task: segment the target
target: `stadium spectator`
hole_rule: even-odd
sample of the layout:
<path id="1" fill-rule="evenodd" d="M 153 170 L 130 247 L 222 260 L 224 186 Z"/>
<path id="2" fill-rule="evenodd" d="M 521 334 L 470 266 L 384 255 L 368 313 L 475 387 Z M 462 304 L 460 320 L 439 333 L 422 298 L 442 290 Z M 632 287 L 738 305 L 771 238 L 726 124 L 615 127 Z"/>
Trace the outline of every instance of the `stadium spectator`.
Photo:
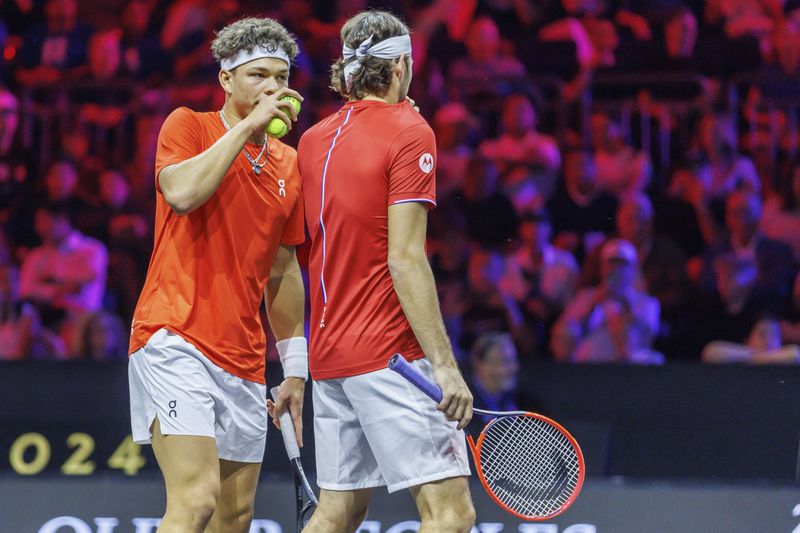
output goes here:
<path id="1" fill-rule="evenodd" d="M 643 194 L 639 193 L 623 197 L 617 210 L 616 217 L 617 236 L 629 242 L 635 247 L 640 265 L 642 288 L 649 294 L 658 298 L 664 315 L 673 315 L 685 306 L 689 298 L 691 287 L 686 272 L 686 256 L 674 241 L 655 233 L 654 228 L 655 213 L 651 201 Z M 598 283 L 600 275 L 599 248 L 584 261 L 582 276 L 582 285 L 594 285 Z"/>
<path id="2" fill-rule="evenodd" d="M 559 149 L 553 137 L 537 132 L 537 113 L 529 98 L 523 94 L 512 94 L 503 101 L 502 116 L 503 134 L 498 138 L 485 140 L 479 147 L 479 154 L 494 161 L 501 173 L 506 176 L 516 167 L 523 166 L 529 170 L 528 174 L 533 178 L 537 189 L 545 198 L 552 196 L 561 162 Z"/>
<path id="3" fill-rule="evenodd" d="M 794 270 L 791 250 L 788 245 L 765 236 L 758 230 L 763 206 L 758 196 L 748 191 L 736 191 L 727 198 L 725 219 L 728 236 L 718 245 L 710 248 L 706 255 L 701 281 L 701 285 L 707 292 L 714 284 L 715 259 L 731 253 L 739 260 L 751 264 L 755 272 L 754 285 L 750 296 L 757 308 L 761 310 L 769 310 L 779 314 L 786 312 L 794 278 Z"/>
<path id="4" fill-rule="evenodd" d="M 504 270 L 504 258 L 497 252 L 478 248 L 473 250 L 468 261 L 467 272 L 468 288 L 462 295 L 461 334 L 459 343 L 462 350 L 467 353 L 475 340 L 483 334 L 496 330 L 512 332 L 515 341 L 524 355 L 533 352 L 532 337 L 525 326 L 523 314 L 513 297 L 505 291 L 501 281 Z"/>
<path id="5" fill-rule="evenodd" d="M 663 45 L 664 63 L 659 67 L 689 72 L 694 71 L 699 71 L 702 67 L 699 61 L 696 45 L 698 39 L 699 27 L 697 18 L 690 8 L 682 7 L 673 11 L 667 18 L 664 25 L 664 33 Z"/>
<path id="6" fill-rule="evenodd" d="M 751 259 L 739 257 L 732 251 L 714 258 L 713 265 L 715 280 L 714 291 L 698 299 L 697 310 L 694 316 L 696 328 L 688 334 L 695 344 L 693 351 L 698 354 L 706 344 L 715 341 L 722 341 L 742 344 L 746 342 L 748 333 L 763 314 L 765 307 L 753 298 L 758 275 L 758 265 Z"/>
<path id="7" fill-rule="evenodd" d="M 710 343 L 703 349 L 702 356 L 703 363 L 711 363 L 792 364 L 800 363 L 800 346 L 793 344 L 784 344 L 782 339 L 780 322 L 775 317 L 764 317 L 757 321 L 748 335 L 747 342 L 743 344 L 721 341 L 714 341 Z"/>
<path id="8" fill-rule="evenodd" d="M 705 18 L 709 23 L 722 25 L 728 38 L 733 39 L 746 35 L 750 35 L 759 39 L 764 39 L 768 36 L 774 25 L 773 16 L 778 14 L 770 10 L 769 2 L 761 0 L 707 0 L 705 8 Z"/>
<path id="9" fill-rule="evenodd" d="M 45 185 L 44 196 L 41 200 L 43 202 L 60 202 L 68 205 L 73 212 L 81 212 L 88 209 L 88 205 L 84 199 L 79 196 L 78 186 L 80 179 L 77 169 L 74 163 L 67 159 L 60 159 L 53 162 L 49 167 L 46 174 L 44 184 Z"/>
<path id="10" fill-rule="evenodd" d="M 152 243 L 152 233 L 149 224 L 143 215 L 142 208 L 134 204 L 130 197 L 130 185 L 125 175 L 119 169 L 109 168 L 101 173 L 99 180 L 99 192 L 92 202 L 92 209 L 84 218 L 87 234 L 101 241 L 107 246 L 109 253 L 109 273 L 105 296 L 105 307 L 126 320 L 130 318 L 146 274 Z"/>
<path id="11" fill-rule="evenodd" d="M 517 351 L 512 337 L 509 333 L 495 332 L 489 332 L 478 338 L 472 346 L 470 360 L 472 372 L 468 383 L 472 392 L 474 401 L 473 406 L 480 409 L 496 411 L 514 411 L 519 409 L 517 396 L 519 363 Z M 474 436 L 479 434 L 483 428 L 493 417 L 485 415 L 475 415 L 468 429 Z"/>
<path id="12" fill-rule="evenodd" d="M 659 301 L 636 287 L 637 265 L 638 261 L 635 248 L 629 242 L 619 239 L 614 239 L 605 243 L 601 251 L 601 285 L 580 290 L 564 311 L 553 329 L 551 347 L 557 360 L 575 362 L 621 362 L 645 364 L 661 364 L 664 360 L 663 355 L 650 348 L 659 330 L 660 322 Z"/>
<path id="13" fill-rule="evenodd" d="M 100 309 L 104 295 L 108 254 L 105 246 L 97 240 L 85 236 L 73 227 L 71 214 L 66 203 L 51 203 L 36 209 L 36 230 L 43 242 L 41 246 L 32 250 L 26 257 L 21 267 L 20 297 L 35 304 L 46 326 L 57 329 L 64 325 L 71 326 L 84 314 Z"/>
<path id="14" fill-rule="evenodd" d="M 17 71 L 17 80 L 22 86 L 31 87 L 53 86 L 62 81 L 76 78 L 86 70 L 87 47 L 91 29 L 79 23 L 77 17 L 78 5 L 76 0 L 46 0 L 45 7 L 46 25 L 33 29 L 25 35 L 19 57 L 20 67 Z"/>
<path id="15" fill-rule="evenodd" d="M 0 264 L 0 360 L 18 360 L 26 358 L 42 359 L 62 356 L 64 352 L 64 346 L 60 339 L 53 333 L 42 326 L 37 312 L 34 306 L 27 302 L 21 301 L 19 297 L 19 272 L 17 267 L 8 261 L 7 256 Z"/>
<path id="16" fill-rule="evenodd" d="M 461 190 L 454 193 L 442 203 L 445 209 L 453 209 L 464 217 L 467 223 L 467 234 L 469 238 L 483 246 L 496 248 L 509 246 L 517 231 L 517 216 L 510 200 L 499 187 L 499 174 L 495 165 L 489 160 L 475 156 L 468 165 Z"/>
<path id="17" fill-rule="evenodd" d="M 599 186 L 619 198 L 627 194 L 642 192 L 648 185 L 652 172 L 652 167 L 649 156 L 645 153 L 627 144 L 624 138 L 621 125 L 612 119 L 608 114 L 599 112 L 592 114 L 591 121 L 592 138 L 597 178 Z"/>
<path id="18" fill-rule="evenodd" d="M 70 358 L 81 359 L 87 359 L 96 361 L 119 360 L 125 360 L 128 356 L 128 347 L 129 335 L 120 318 L 106 311 L 101 310 L 85 315 L 81 320 L 75 335 L 75 341 Z"/>
<path id="19" fill-rule="evenodd" d="M 471 102 L 482 95 L 485 101 L 485 95 L 503 96 L 511 92 L 512 87 L 526 75 L 526 69 L 518 59 L 502 51 L 500 33 L 495 23 L 489 17 L 479 17 L 471 23 L 465 41 L 468 53 L 467 57 L 457 59 L 451 64 L 447 79 L 451 93 L 460 96 L 466 102 Z"/>
<path id="20" fill-rule="evenodd" d="M 468 144 L 469 135 L 476 122 L 462 103 L 453 102 L 441 106 L 436 112 L 433 118 L 433 127 L 436 135 L 438 160 L 436 165 L 437 183 L 437 196 L 444 197 L 461 187 L 471 158 L 472 151 Z"/>
<path id="21" fill-rule="evenodd" d="M 763 206 L 763 211 L 759 227 L 760 231 L 767 237 L 786 243 L 791 247 L 795 264 L 800 264 L 800 162 L 796 162 L 790 172 L 783 192 L 779 191 L 767 198 Z"/>
<path id="22" fill-rule="evenodd" d="M 737 143 L 735 127 L 732 116 L 718 114 L 707 114 L 701 119 L 698 131 L 698 151 L 697 155 L 699 164 L 696 170 L 696 175 L 703 188 L 703 195 L 710 200 L 722 198 L 734 190 L 743 188 L 756 193 L 761 192 L 761 183 L 753 162 L 746 156 L 740 154 L 737 149 Z"/>
<path id="23" fill-rule="evenodd" d="M 119 30 L 121 34 L 120 40 L 122 69 L 128 78 L 144 83 L 148 87 L 156 86 L 164 81 L 167 77 L 171 66 L 169 57 L 162 48 L 158 36 L 148 31 L 151 13 L 151 2 L 144 0 L 129 0 L 122 13 Z"/>
<path id="24" fill-rule="evenodd" d="M 519 229 L 519 247 L 506 258 L 504 275 L 501 281 L 504 290 L 514 298 L 525 316 L 525 321 L 533 336 L 539 351 L 546 350 L 549 332 L 554 321 L 570 299 L 574 296 L 578 281 L 579 267 L 573 256 L 568 252 L 554 247 L 551 242 L 551 228 L 549 217 L 545 211 L 523 213 Z"/>
<path id="25" fill-rule="evenodd" d="M 671 238 L 680 245 L 688 257 L 696 257 L 703 253 L 706 246 L 716 244 L 720 238 L 721 231 L 711 210 L 711 203 L 704 194 L 704 189 L 698 175 L 696 163 L 677 164 L 667 192 L 658 199 L 656 210 L 656 231 Z"/>
<path id="26" fill-rule="evenodd" d="M 464 308 L 464 296 L 467 291 L 467 265 L 470 254 L 469 245 L 464 228 L 465 224 L 460 222 L 459 217 L 449 218 L 446 214 L 442 224 L 450 223 L 451 225 L 438 230 L 435 239 L 431 242 L 433 251 L 431 258 L 431 267 L 437 283 L 437 292 L 445 327 L 450 338 L 457 342 L 453 343 L 454 354 L 459 361 L 465 361 L 466 353 L 459 342 L 462 334 L 462 323 L 461 319 Z M 441 213 L 441 208 L 433 210 L 432 214 Z M 431 229 L 435 229 L 434 218 L 431 222 Z"/>
<path id="27" fill-rule="evenodd" d="M 601 189 L 597 181 L 597 171 L 593 156 L 590 150 L 578 147 L 567 152 L 564 157 L 563 174 L 564 178 L 548 204 L 548 212 L 551 213 L 555 245 L 568 250 L 581 260 L 584 254 L 602 242 L 604 236 L 614 232 L 614 220 L 617 203 L 615 198 Z"/>
<path id="28" fill-rule="evenodd" d="M 27 150 L 22 146 L 18 134 L 20 118 L 19 100 L 13 93 L 0 85 L 0 212 L 4 212 L 13 206 L 14 201 L 28 183 L 28 179 L 31 173 L 31 164 L 32 158 Z"/>

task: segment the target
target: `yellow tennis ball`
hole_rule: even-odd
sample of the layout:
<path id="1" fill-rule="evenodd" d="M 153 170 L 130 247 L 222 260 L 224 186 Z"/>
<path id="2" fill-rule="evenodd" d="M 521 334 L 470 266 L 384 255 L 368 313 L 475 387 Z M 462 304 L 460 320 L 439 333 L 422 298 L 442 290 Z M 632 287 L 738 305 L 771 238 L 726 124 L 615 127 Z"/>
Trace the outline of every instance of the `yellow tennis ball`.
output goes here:
<path id="1" fill-rule="evenodd" d="M 267 134 L 275 138 L 280 138 L 288 133 L 288 128 L 285 122 L 278 118 L 273 118 L 269 123 L 267 129 Z M 301 102 L 292 96 L 284 96 L 281 100 L 289 101 L 298 113 L 301 111 Z"/>

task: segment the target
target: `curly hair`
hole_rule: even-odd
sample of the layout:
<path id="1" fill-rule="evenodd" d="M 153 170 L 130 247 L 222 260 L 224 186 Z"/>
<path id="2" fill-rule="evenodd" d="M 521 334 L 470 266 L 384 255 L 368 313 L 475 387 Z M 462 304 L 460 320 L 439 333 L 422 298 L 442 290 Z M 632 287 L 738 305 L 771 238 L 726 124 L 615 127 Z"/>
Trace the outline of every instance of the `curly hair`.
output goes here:
<path id="1" fill-rule="evenodd" d="M 293 63 L 299 51 L 295 38 L 285 27 L 273 19 L 249 17 L 239 20 L 224 27 L 216 33 L 216 37 L 211 45 L 212 55 L 217 62 L 233 57 L 242 50 L 252 51 L 256 47 L 262 44 L 273 44 L 283 49 Z"/>
<path id="2" fill-rule="evenodd" d="M 345 65 L 357 59 L 354 57 L 347 60 L 341 58 L 331 66 L 331 88 L 344 97 L 360 99 L 369 94 L 384 96 L 388 91 L 392 78 L 392 69 L 397 60 L 384 59 L 368 56 L 361 59 L 361 66 L 354 72 L 351 86 L 348 90 L 344 74 Z M 340 35 L 343 44 L 355 49 L 365 40 L 372 36 L 374 44 L 389 38 L 409 34 L 409 30 L 406 24 L 393 14 L 386 11 L 368 10 L 359 13 L 349 19 L 342 28 Z M 410 58 L 406 57 L 406 65 L 410 68 Z"/>

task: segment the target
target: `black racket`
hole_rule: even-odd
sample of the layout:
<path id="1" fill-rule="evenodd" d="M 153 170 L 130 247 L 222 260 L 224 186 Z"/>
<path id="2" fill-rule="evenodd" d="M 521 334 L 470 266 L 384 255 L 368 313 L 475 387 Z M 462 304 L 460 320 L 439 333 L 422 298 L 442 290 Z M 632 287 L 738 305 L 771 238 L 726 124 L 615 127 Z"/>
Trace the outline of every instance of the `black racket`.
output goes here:
<path id="1" fill-rule="evenodd" d="M 300 458 L 300 452 L 291 415 L 287 409 L 279 418 L 283 440 L 288 457 L 294 472 L 294 483 L 296 502 L 296 532 L 300 533 L 309 521 L 319 503 L 304 472 Z M 279 387 L 275 387 L 270 390 L 273 400 L 277 399 Z"/>

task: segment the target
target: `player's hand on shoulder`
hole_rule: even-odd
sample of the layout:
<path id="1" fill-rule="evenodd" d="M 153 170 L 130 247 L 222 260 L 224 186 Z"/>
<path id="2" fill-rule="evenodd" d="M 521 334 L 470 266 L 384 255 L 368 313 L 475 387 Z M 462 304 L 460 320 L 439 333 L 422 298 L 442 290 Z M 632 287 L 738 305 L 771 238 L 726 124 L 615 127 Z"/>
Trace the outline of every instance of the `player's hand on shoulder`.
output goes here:
<path id="1" fill-rule="evenodd" d="M 283 87 L 270 95 L 264 95 L 258 100 L 254 109 L 244 120 L 248 121 L 254 131 L 265 130 L 272 119 L 277 118 L 285 122 L 290 131 L 294 122 L 296 122 L 298 113 L 292 103 L 287 100 L 282 100 L 285 96 L 290 96 L 302 102 L 303 98 L 299 93 L 287 87 Z"/>
<path id="2" fill-rule="evenodd" d="M 458 422 L 458 428 L 461 429 L 465 428 L 471 420 L 473 412 L 473 397 L 459 370 L 456 366 L 446 365 L 444 366 L 434 367 L 434 378 L 436 382 L 442 390 L 443 396 L 438 408 L 446 415 L 449 420 Z"/>
<path id="3" fill-rule="evenodd" d="M 288 409 L 292 417 L 299 446 L 303 447 L 302 436 L 303 423 L 302 414 L 305 386 L 305 381 L 299 378 L 288 377 L 281 383 L 278 396 L 275 402 L 271 400 L 267 400 L 268 411 L 274 425 L 281 430 L 279 417 Z"/>

